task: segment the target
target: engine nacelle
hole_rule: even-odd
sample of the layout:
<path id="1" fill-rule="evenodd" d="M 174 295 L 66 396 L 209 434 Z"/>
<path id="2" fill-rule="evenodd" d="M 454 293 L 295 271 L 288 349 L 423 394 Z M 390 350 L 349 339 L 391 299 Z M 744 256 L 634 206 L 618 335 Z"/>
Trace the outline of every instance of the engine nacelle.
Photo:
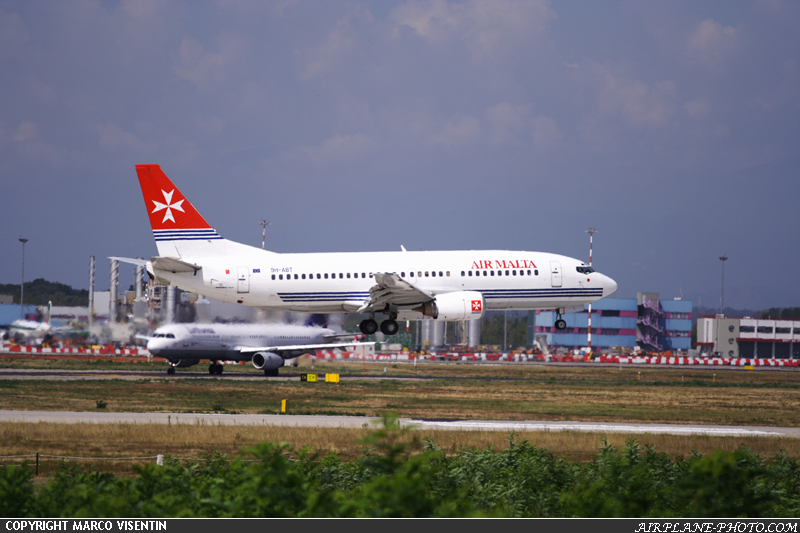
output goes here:
<path id="1" fill-rule="evenodd" d="M 482 318 L 484 314 L 485 303 L 482 293 L 475 291 L 461 291 L 437 295 L 434 301 L 426 303 L 412 310 L 439 321 L 450 321 L 473 320 Z"/>
<path id="2" fill-rule="evenodd" d="M 256 369 L 263 370 L 274 370 L 284 366 L 284 359 L 275 353 L 267 352 L 257 352 L 252 357 L 251 362 Z"/>

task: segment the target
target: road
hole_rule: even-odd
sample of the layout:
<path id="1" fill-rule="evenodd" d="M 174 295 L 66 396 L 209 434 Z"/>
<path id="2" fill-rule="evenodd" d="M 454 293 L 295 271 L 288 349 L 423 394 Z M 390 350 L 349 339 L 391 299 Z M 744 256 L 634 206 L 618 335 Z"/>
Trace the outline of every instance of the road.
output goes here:
<path id="1" fill-rule="evenodd" d="M 126 424 L 257 425 L 291 427 L 354 428 L 377 427 L 381 419 L 374 417 L 241 414 L 211 413 L 142 413 L 96 412 L 34 411 L 10 411 L 0 411 L 0 422 L 94 423 L 99 424 L 121 423 Z M 422 430 L 455 430 L 520 432 L 541 431 L 569 431 L 599 433 L 655 434 L 729 436 L 767 436 L 800 438 L 800 428 L 740 426 L 726 426 L 585 422 L 520 421 L 502 420 L 432 420 L 401 418 L 399 422 L 401 426 Z"/>

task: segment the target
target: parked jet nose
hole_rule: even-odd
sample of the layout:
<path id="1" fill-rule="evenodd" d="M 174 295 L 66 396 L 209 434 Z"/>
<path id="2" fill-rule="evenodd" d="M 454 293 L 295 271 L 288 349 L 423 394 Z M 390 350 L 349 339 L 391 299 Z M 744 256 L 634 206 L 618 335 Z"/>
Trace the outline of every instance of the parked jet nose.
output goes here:
<path id="1" fill-rule="evenodd" d="M 618 286 L 614 280 L 607 276 L 603 275 L 603 297 L 609 296 L 617 290 Z"/>
<path id="2" fill-rule="evenodd" d="M 159 352 L 166 347 L 166 339 L 158 338 L 150 338 L 147 343 L 147 350 L 153 355 L 158 355 Z"/>

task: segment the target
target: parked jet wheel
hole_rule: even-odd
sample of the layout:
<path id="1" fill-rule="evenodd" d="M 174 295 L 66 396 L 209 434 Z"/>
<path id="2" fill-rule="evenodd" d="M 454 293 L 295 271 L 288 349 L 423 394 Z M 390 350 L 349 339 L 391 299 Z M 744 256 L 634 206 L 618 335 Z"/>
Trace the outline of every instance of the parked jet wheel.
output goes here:
<path id="1" fill-rule="evenodd" d="M 562 319 L 558 319 L 555 323 L 555 328 L 558 330 L 565 330 L 567 325 L 566 326 L 566 322 Z"/>
<path id="2" fill-rule="evenodd" d="M 370 335 L 376 333 L 378 329 L 378 323 L 373 319 L 365 319 L 359 323 L 359 328 L 362 333 L 366 335 Z"/>
<path id="3" fill-rule="evenodd" d="M 265 368 L 264 373 L 266 377 L 278 377 L 279 375 L 279 369 L 275 368 L 277 369 L 266 369 Z"/>
<path id="4" fill-rule="evenodd" d="M 168 376 L 169 375 L 174 375 L 175 373 L 175 368 L 171 366 L 167 369 Z"/>
<path id="5" fill-rule="evenodd" d="M 223 365 L 220 363 L 218 363 L 214 366 L 216 366 L 215 373 L 217 375 L 222 375 L 223 371 Z"/>
<path id="6" fill-rule="evenodd" d="M 216 365 L 213 363 L 211 363 L 208 368 L 208 371 L 210 375 L 212 375 L 216 374 Z"/>
<path id="7" fill-rule="evenodd" d="M 389 319 L 381 322 L 381 332 L 388 336 L 395 335 L 398 331 L 399 327 L 397 322 L 393 319 Z"/>

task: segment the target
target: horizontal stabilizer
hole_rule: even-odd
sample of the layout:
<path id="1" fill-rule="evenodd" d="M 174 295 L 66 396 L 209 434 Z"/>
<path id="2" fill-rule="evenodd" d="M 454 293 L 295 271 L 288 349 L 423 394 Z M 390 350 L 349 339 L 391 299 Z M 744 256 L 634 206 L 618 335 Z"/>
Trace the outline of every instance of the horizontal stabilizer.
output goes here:
<path id="1" fill-rule="evenodd" d="M 176 258 L 166 257 L 152 257 L 151 262 L 154 270 L 161 270 L 175 273 L 178 272 L 196 272 L 202 269 L 202 266 L 186 262 Z"/>
<path id="2" fill-rule="evenodd" d="M 120 257 L 109 257 L 108 259 L 116 260 L 124 263 L 131 264 L 139 266 L 146 266 L 148 260 Z"/>

